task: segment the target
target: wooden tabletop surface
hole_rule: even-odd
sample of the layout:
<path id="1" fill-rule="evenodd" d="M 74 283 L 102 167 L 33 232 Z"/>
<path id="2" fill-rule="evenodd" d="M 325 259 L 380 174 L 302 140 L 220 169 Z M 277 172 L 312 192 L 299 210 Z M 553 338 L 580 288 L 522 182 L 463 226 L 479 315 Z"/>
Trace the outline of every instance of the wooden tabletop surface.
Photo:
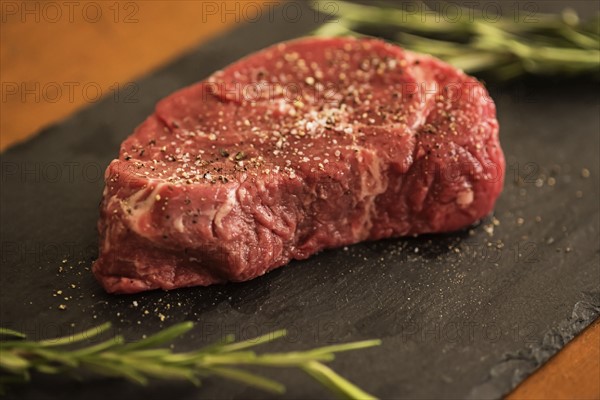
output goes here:
<path id="1" fill-rule="evenodd" d="M 123 89 L 137 78 L 159 67 L 183 52 L 221 33 L 247 18 L 253 18 L 254 7 L 232 7 L 233 12 L 225 15 L 207 12 L 207 5 L 199 1 L 150 1 L 117 3 L 108 1 L 62 3 L 50 1 L 47 7 L 43 2 L 31 2 L 25 10 L 22 2 L 1 1 L 0 50 L 0 69 L 2 88 L 2 99 L 0 113 L 0 150 L 29 137 L 45 126 L 63 119 L 74 112 L 95 102 L 102 96 L 109 95 L 117 88 Z M 600 399 L 600 321 L 596 321 L 508 396 L 511 399 Z M 252 0 L 255 5 L 267 2 Z"/>

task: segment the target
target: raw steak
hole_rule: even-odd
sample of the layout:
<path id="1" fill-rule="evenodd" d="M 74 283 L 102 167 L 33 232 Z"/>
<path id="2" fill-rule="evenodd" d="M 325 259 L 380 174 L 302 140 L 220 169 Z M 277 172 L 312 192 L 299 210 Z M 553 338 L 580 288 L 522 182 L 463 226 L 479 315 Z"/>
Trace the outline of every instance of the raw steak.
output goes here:
<path id="1" fill-rule="evenodd" d="M 294 259 L 304 259 L 321 250 L 368 240 L 456 230 L 467 227 L 490 213 L 503 186 L 504 160 L 499 143 L 495 107 L 481 83 L 435 58 L 410 52 L 378 40 L 308 38 L 276 45 L 243 59 L 199 83 L 183 89 L 160 101 L 155 110 L 122 145 L 119 157 L 108 166 L 99 223 L 100 255 L 93 267 L 94 274 L 108 292 L 131 293 L 159 288 L 166 289 L 253 279 Z"/>

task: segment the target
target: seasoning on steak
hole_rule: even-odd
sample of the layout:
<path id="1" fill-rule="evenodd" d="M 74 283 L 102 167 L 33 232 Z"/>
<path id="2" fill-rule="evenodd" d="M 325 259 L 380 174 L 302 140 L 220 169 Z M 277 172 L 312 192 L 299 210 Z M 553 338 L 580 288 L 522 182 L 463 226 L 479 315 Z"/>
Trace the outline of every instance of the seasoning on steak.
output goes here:
<path id="1" fill-rule="evenodd" d="M 499 143 L 495 107 L 481 83 L 435 58 L 410 52 L 381 41 L 344 38 L 324 39 L 309 38 L 276 45 L 236 62 L 202 82 L 183 89 L 160 101 L 155 110 L 122 145 L 119 157 L 108 166 L 99 224 L 101 254 L 93 267 L 94 274 L 108 292 L 130 293 L 159 288 L 166 289 L 253 279 L 294 259 L 304 259 L 323 249 L 383 238 L 459 230 L 472 224 L 489 213 L 502 189 L 505 163 Z"/>

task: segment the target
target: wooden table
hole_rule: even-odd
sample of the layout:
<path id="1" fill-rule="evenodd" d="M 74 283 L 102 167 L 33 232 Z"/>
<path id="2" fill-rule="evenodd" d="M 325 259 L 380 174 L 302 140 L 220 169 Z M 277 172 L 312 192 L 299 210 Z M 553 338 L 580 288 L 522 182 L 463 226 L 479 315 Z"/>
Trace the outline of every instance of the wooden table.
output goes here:
<path id="1" fill-rule="evenodd" d="M 238 12 L 230 14 L 224 19 L 218 14 L 208 15 L 206 5 L 199 1 L 93 2 L 76 2 L 72 9 L 60 2 L 49 2 L 47 7 L 40 2 L 32 2 L 25 11 L 21 2 L 2 1 L 1 17 L 0 67 L 2 87 L 2 100 L 0 112 L 0 150 L 28 138 L 44 126 L 58 121 L 98 100 L 100 94 L 109 96 L 115 88 L 123 89 L 138 77 L 159 67 L 183 52 L 230 28 L 245 18 L 252 18 L 252 9 L 239 7 Z M 519 386 L 508 398 L 516 399 L 600 399 L 600 321 L 596 321 L 545 365 Z M 198 15 L 206 15 L 200 21 Z"/>

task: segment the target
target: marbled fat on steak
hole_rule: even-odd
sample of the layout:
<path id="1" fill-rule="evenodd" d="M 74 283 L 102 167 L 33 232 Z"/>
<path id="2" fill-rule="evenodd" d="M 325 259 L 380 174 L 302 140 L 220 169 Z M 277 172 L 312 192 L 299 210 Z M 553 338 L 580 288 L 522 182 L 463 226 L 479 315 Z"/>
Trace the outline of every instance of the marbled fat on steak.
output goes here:
<path id="1" fill-rule="evenodd" d="M 122 145 L 119 157 L 108 166 L 99 223 L 100 255 L 93 267 L 94 274 L 108 292 L 128 293 L 253 279 L 294 259 L 304 259 L 323 249 L 383 238 L 459 230 L 473 224 L 491 211 L 503 185 L 505 161 L 499 144 L 495 105 L 477 80 L 434 58 L 410 52 L 381 41 L 344 38 L 324 39 L 309 38 L 279 44 L 240 60 L 202 82 L 180 90 L 159 102 L 155 110 Z"/>

